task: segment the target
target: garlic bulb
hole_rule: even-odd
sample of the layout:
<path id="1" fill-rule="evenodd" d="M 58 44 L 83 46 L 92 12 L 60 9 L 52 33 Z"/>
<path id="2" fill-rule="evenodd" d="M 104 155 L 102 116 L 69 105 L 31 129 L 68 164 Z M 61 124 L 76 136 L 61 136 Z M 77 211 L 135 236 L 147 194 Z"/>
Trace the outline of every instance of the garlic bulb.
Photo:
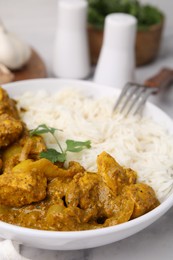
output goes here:
<path id="1" fill-rule="evenodd" d="M 0 25 L 0 62 L 8 68 L 13 70 L 18 69 L 22 67 L 26 64 L 29 59 L 31 55 L 31 51 L 30 47 L 26 44 L 14 34 L 10 32 L 6 31 L 6 30 L 1 22 Z"/>
<path id="2" fill-rule="evenodd" d="M 0 65 L 0 84 L 3 84 L 8 83 L 12 81 L 13 81 L 14 77 L 15 77 L 14 75 L 5 65 L 1 64 Z"/>

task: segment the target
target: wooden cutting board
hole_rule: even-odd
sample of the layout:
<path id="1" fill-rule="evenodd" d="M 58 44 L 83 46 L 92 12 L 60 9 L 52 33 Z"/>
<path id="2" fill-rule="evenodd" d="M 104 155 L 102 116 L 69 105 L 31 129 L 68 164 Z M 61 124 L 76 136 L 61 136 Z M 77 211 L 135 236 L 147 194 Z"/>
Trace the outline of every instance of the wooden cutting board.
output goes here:
<path id="1" fill-rule="evenodd" d="M 32 49 L 32 52 L 31 57 L 27 64 L 21 69 L 13 72 L 15 76 L 13 81 L 16 81 L 30 79 L 43 78 L 47 77 L 46 67 L 43 61 L 39 55 L 36 51 Z"/>

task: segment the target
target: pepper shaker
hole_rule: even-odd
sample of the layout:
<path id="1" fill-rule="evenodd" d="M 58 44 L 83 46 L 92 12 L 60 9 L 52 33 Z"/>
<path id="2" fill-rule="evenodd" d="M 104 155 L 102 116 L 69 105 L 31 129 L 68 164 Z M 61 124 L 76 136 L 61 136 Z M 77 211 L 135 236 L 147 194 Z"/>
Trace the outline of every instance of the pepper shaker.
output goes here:
<path id="1" fill-rule="evenodd" d="M 99 57 L 94 76 L 94 80 L 96 83 L 103 84 L 119 88 L 123 87 L 127 82 L 134 79 L 135 59 L 135 47 L 136 31 L 136 27 L 137 21 L 135 17 L 128 14 L 119 13 L 107 15 L 105 22 L 103 39 L 103 43 Z"/>
<path id="2" fill-rule="evenodd" d="M 87 9 L 88 5 L 86 0 L 58 0 L 57 21 L 57 25 L 55 45 L 54 53 L 53 68 L 55 76 L 63 78 L 68 78 L 79 79 L 86 78 L 90 73 L 90 67 L 89 50 L 87 34 Z"/>

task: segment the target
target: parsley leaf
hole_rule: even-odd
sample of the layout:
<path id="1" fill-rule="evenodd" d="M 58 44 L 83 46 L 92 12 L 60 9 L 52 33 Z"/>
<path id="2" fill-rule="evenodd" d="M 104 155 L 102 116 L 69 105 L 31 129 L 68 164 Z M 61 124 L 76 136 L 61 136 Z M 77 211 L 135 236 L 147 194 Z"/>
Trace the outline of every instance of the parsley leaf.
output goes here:
<path id="1" fill-rule="evenodd" d="M 84 141 L 86 142 L 71 140 L 66 140 L 66 142 L 67 146 L 66 151 L 73 152 L 79 152 L 86 148 L 89 148 L 87 149 L 91 148 L 91 142 L 89 141 Z"/>
<path id="2" fill-rule="evenodd" d="M 30 134 L 31 136 L 38 135 L 46 133 L 51 133 L 53 136 L 56 130 L 61 131 L 62 131 L 62 130 L 46 126 L 45 124 L 42 124 L 37 127 L 37 128 L 30 130 Z"/>
<path id="3" fill-rule="evenodd" d="M 45 158 L 52 162 L 52 163 L 59 162 L 65 162 L 66 158 L 66 154 L 62 153 L 59 152 L 54 149 L 50 149 L 52 148 L 48 149 L 46 150 L 48 151 L 44 151 L 40 153 L 40 158 Z"/>

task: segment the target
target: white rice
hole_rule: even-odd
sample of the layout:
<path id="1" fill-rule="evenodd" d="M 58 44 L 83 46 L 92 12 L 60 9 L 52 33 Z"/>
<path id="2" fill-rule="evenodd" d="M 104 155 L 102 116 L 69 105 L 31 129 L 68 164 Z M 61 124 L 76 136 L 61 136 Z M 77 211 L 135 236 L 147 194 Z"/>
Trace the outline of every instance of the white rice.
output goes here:
<path id="1" fill-rule="evenodd" d="M 70 139 L 83 141 L 90 140 L 92 145 L 92 149 L 86 149 L 79 153 L 68 153 L 67 163 L 71 160 L 79 161 L 88 171 L 96 171 L 96 158 L 103 150 L 112 155 L 121 165 L 134 169 L 138 174 L 138 181 L 146 183 L 153 187 L 159 200 L 162 201 L 173 192 L 173 137 L 165 129 L 148 118 L 131 117 L 125 118 L 119 115 L 112 114 L 112 108 L 115 101 L 115 97 L 94 99 L 84 96 L 79 91 L 72 89 L 67 89 L 50 96 L 44 91 L 40 91 L 36 93 L 26 93 L 18 98 L 18 106 L 26 109 L 28 111 L 21 114 L 22 118 L 26 123 L 29 129 L 32 129 L 43 123 L 49 126 L 64 130 L 62 131 L 57 131 L 57 136 L 62 146 L 64 147 L 66 139 Z M 45 137 L 48 147 L 58 148 L 51 136 L 48 133 Z"/>

